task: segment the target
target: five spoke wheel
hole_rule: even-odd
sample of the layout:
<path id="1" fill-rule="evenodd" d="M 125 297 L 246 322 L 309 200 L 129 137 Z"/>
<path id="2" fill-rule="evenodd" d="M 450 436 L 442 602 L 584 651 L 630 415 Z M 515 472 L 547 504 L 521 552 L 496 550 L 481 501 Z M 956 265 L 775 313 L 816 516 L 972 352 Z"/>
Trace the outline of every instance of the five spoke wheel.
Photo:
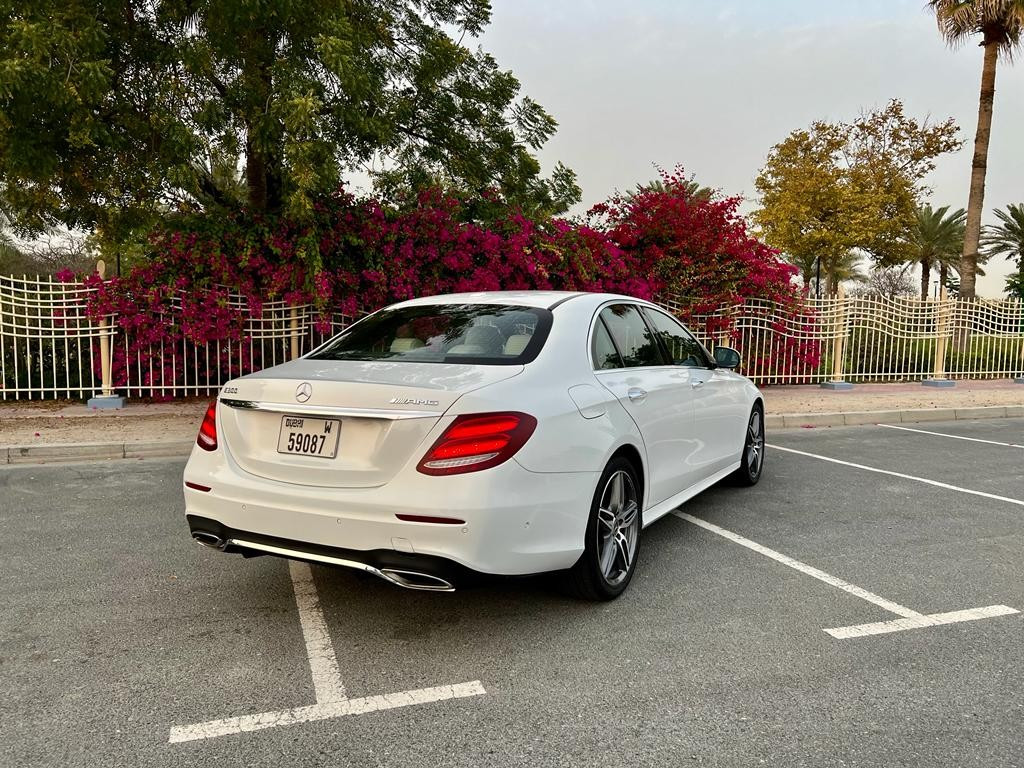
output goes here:
<path id="1" fill-rule="evenodd" d="M 598 510 L 597 547 L 602 575 L 609 586 L 617 586 L 626 578 L 635 557 L 639 535 L 639 502 L 633 479 L 626 470 L 617 470 L 610 476 L 605 484 Z"/>
<path id="2" fill-rule="evenodd" d="M 762 404 L 758 403 L 751 410 L 744 436 L 743 449 L 740 459 L 740 465 L 731 476 L 730 480 L 733 484 L 743 486 L 753 486 L 759 481 L 763 470 L 765 449 L 764 413 Z"/>
<path id="3" fill-rule="evenodd" d="M 764 445 L 763 416 L 759 410 L 754 409 L 749 420 L 747 431 L 746 452 L 745 458 L 749 474 L 753 477 L 757 477 L 760 473 L 763 461 Z"/>

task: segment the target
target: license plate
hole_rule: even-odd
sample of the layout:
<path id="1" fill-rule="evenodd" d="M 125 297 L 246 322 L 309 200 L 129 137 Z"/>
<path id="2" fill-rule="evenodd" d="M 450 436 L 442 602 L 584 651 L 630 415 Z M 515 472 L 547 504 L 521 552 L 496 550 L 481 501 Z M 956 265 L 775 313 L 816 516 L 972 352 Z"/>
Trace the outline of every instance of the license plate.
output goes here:
<path id="1" fill-rule="evenodd" d="M 331 458 L 336 458 L 340 435 L 340 421 L 293 416 L 283 416 L 277 449 L 279 453 Z"/>

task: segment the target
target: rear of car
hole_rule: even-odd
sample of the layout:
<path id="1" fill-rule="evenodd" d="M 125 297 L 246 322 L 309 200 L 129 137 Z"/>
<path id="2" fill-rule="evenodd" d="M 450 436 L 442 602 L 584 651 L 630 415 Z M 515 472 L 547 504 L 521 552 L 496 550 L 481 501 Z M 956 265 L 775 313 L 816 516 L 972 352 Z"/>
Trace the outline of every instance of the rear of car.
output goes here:
<path id="1" fill-rule="evenodd" d="M 523 574 L 567 568 L 578 558 L 586 511 L 579 501 L 593 493 L 592 478 L 584 472 L 532 472 L 513 458 L 533 436 L 542 413 L 531 412 L 529 368 L 543 350 L 553 325 L 552 311 L 541 305 L 450 300 L 441 303 L 411 302 L 374 313 L 301 359 L 228 382 L 208 411 L 184 474 L 187 518 L 194 538 L 209 547 L 249 555 L 269 554 L 360 568 L 410 588 L 448 590 L 467 570 L 499 574 Z M 572 506 L 582 507 L 578 515 L 565 515 Z"/>

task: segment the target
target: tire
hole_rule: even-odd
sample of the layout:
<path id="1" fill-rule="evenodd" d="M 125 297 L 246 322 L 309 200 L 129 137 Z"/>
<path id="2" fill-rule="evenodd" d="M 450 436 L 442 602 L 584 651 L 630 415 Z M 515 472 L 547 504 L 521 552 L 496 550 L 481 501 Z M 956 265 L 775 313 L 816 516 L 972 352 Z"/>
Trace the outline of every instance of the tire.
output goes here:
<path id="1" fill-rule="evenodd" d="M 747 422 L 740 467 L 731 475 L 730 479 L 734 485 L 745 487 L 756 485 L 763 474 L 765 446 L 763 406 L 758 402 L 753 407 Z"/>
<path id="2" fill-rule="evenodd" d="M 594 601 L 606 601 L 614 599 L 625 591 L 635 572 L 640 546 L 642 526 L 642 497 L 636 469 L 632 463 L 624 458 L 618 457 L 611 460 L 601 476 L 594 494 L 587 526 L 584 553 L 566 576 L 566 585 L 571 593 L 578 598 Z"/>

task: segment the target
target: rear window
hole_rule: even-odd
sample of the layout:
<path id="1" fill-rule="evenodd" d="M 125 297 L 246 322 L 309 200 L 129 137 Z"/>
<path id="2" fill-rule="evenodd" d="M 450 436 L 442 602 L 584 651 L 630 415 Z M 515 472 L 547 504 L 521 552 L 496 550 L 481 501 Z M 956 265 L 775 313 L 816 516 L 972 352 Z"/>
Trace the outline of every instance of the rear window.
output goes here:
<path id="1" fill-rule="evenodd" d="M 536 357 L 543 345 L 553 318 L 548 310 L 528 307 L 479 304 L 453 304 L 449 305 L 424 305 L 382 310 L 358 322 L 309 356 L 314 359 L 370 361 L 376 360 L 497 365 L 528 363 Z"/>

